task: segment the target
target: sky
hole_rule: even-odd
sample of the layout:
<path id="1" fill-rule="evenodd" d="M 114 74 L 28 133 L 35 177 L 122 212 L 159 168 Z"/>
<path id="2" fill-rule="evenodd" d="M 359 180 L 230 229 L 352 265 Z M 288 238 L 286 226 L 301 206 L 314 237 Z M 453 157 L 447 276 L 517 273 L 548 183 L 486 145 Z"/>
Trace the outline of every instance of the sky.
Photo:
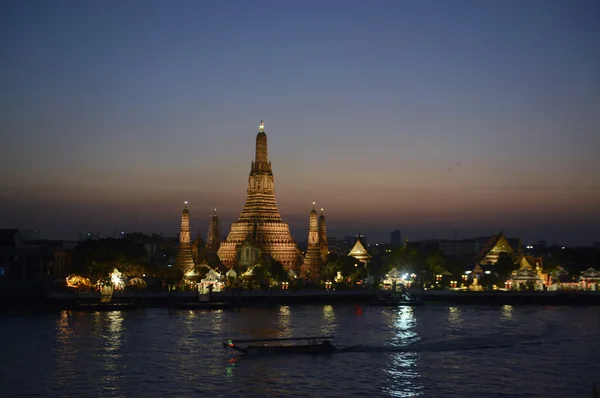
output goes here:
<path id="1" fill-rule="evenodd" d="M 389 233 L 398 227 L 406 239 L 466 237 L 503 231 L 526 241 L 544 239 L 563 244 L 587 244 L 600 239 L 600 6 L 598 1 L 512 0 L 243 1 L 150 1 L 7 1 L 0 2 L 0 136 L 0 227 L 38 228 L 43 237 L 73 239 L 80 233 L 140 230 L 174 235 L 178 232 L 183 201 L 188 199 L 193 233 L 207 231 L 208 213 L 217 207 L 225 232 L 242 211 L 259 122 L 264 119 L 279 208 L 297 241 L 305 240 L 312 201 L 325 209 L 330 237 L 361 232 L 372 242 L 389 242 Z"/>

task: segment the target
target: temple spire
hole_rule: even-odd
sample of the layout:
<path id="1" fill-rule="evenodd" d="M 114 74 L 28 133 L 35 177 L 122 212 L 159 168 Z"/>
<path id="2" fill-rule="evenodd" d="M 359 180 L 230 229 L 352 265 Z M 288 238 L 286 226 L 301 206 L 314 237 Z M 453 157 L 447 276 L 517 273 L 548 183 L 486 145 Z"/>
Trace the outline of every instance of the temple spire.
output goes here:
<path id="1" fill-rule="evenodd" d="M 302 273 L 305 278 L 314 279 L 319 277 L 323 262 L 320 250 L 319 235 L 319 228 L 317 214 L 313 201 L 313 205 L 309 219 L 309 229 L 307 250 L 304 263 L 302 267 Z"/>
<path id="2" fill-rule="evenodd" d="M 321 255 L 323 262 L 327 262 L 329 251 L 327 237 L 326 226 L 326 222 L 324 214 L 324 210 L 325 209 L 321 208 L 321 213 L 318 220 L 318 224 L 319 246 Z"/>
<path id="3" fill-rule="evenodd" d="M 187 207 L 188 202 L 185 200 L 181 218 L 181 226 L 179 238 L 179 244 L 176 259 L 176 267 L 177 267 L 184 272 L 191 270 L 194 266 L 193 257 L 191 249 L 190 224 L 190 218 L 189 211 Z"/>
<path id="4" fill-rule="evenodd" d="M 209 221 L 207 239 L 206 246 L 209 252 L 213 252 L 216 253 L 220 247 L 221 242 L 221 238 L 219 225 L 219 221 L 217 213 L 217 209 L 214 209 L 214 213 L 209 215 Z"/>
<path id="5" fill-rule="evenodd" d="M 261 123 L 259 127 L 259 133 L 257 134 L 256 143 L 255 164 L 259 165 L 262 163 L 268 163 L 268 153 L 267 140 L 267 136 L 264 130 L 264 123 L 261 119 Z"/>

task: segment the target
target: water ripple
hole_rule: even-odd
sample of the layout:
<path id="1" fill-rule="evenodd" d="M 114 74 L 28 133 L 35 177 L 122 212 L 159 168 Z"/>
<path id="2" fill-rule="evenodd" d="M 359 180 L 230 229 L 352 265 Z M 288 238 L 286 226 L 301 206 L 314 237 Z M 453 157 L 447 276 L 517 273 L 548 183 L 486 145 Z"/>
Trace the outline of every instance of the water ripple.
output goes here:
<path id="1" fill-rule="evenodd" d="M 0 319 L 0 338 L 4 343 L 0 383 L 3 387 L 2 396 L 87 397 L 173 397 L 232 396 L 269 397 L 306 396 L 333 397 L 345 396 L 442 397 L 546 397 L 589 396 L 595 378 L 599 382 L 600 364 L 596 347 L 600 347 L 600 318 L 595 308 L 487 306 L 450 306 L 438 305 L 410 308 L 368 308 L 326 305 L 322 306 L 282 306 L 272 309 L 244 309 L 240 311 L 172 311 L 160 309 L 121 312 L 83 313 L 64 311 L 60 313 L 31 316 L 3 315 Z M 322 356 L 278 356 L 266 358 L 238 358 L 219 344 L 234 335 L 255 338 L 300 336 L 331 333 L 339 346 L 362 345 L 353 352 Z"/>

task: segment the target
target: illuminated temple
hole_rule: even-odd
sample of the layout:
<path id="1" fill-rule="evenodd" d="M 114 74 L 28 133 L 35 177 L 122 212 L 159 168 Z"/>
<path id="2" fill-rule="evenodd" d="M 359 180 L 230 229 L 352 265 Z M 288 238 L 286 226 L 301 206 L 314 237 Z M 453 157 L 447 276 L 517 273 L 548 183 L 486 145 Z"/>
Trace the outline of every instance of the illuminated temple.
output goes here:
<path id="1" fill-rule="evenodd" d="M 268 254 L 276 261 L 281 262 L 286 270 L 298 269 L 302 261 L 302 256 L 296 244 L 291 235 L 288 224 L 282 221 L 276 202 L 275 196 L 274 179 L 271 164 L 268 159 L 267 138 L 262 120 L 256 138 L 255 159 L 252 163 L 248 180 L 247 197 L 244 208 L 240 215 L 238 220 L 232 223 L 231 228 L 226 240 L 222 242 L 218 251 L 218 255 L 222 263 L 230 268 L 236 265 L 236 253 L 244 242 L 250 238 L 262 254 Z"/>
<path id="2" fill-rule="evenodd" d="M 176 258 L 176 267 L 185 272 L 186 272 L 194 268 L 194 264 L 190 240 L 190 218 L 189 211 L 187 207 L 187 202 L 186 200 L 182 213 L 180 234 L 179 235 L 179 243 Z"/>
<path id="3" fill-rule="evenodd" d="M 308 244 L 305 259 L 301 269 L 303 278 L 314 279 L 319 277 L 321 269 L 324 264 L 321 251 L 318 221 L 317 217 L 317 213 L 314 207 L 314 201 L 313 203 L 313 207 L 310 213 L 309 223 Z M 323 223 L 323 229 L 324 227 L 324 221 Z"/>

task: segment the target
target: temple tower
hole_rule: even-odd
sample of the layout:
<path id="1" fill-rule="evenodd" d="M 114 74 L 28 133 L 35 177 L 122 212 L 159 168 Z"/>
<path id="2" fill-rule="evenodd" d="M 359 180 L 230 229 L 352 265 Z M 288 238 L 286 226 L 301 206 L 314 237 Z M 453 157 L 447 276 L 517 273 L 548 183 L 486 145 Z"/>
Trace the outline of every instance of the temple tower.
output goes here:
<path id="1" fill-rule="evenodd" d="M 189 211 L 187 207 L 187 201 L 186 201 L 182 212 L 181 223 L 181 228 L 179 238 L 179 244 L 177 253 L 175 266 L 184 272 L 187 272 L 194 268 L 194 264 L 191 247 L 190 228 L 190 218 Z"/>
<path id="2" fill-rule="evenodd" d="M 310 279 L 315 279 L 319 277 L 323 261 L 319 241 L 319 231 L 317 213 L 314 207 L 314 201 L 313 203 L 313 207 L 310 213 L 309 223 L 308 242 L 307 250 L 304 263 L 302 267 L 302 276 L 306 277 Z"/>
<path id="3" fill-rule="evenodd" d="M 207 238 L 207 243 L 206 245 L 207 251 L 216 253 L 219 250 L 221 242 L 220 234 L 219 223 L 217 212 L 217 209 L 215 209 L 213 214 L 209 214 L 209 222 Z"/>
<path id="4" fill-rule="evenodd" d="M 282 263 L 286 270 L 296 269 L 301 261 L 301 255 L 290 233 L 288 224 L 282 221 L 276 202 L 275 196 L 274 179 L 271 163 L 268 159 L 267 136 L 264 130 L 264 124 L 262 120 L 256 137 L 255 158 L 251 165 L 251 170 L 248 178 L 247 197 L 244 208 L 237 221 L 232 223 L 230 232 L 219 248 L 218 255 L 223 264 L 229 267 L 234 266 L 236 247 L 242 244 L 250 233 L 256 236 L 255 242 L 263 252 L 271 255 L 273 259 Z"/>
<path id="5" fill-rule="evenodd" d="M 322 259 L 325 264 L 328 258 L 329 251 L 328 246 L 326 227 L 326 223 L 323 208 L 321 208 L 321 213 L 318 220 L 318 227 L 319 245 Z"/>

